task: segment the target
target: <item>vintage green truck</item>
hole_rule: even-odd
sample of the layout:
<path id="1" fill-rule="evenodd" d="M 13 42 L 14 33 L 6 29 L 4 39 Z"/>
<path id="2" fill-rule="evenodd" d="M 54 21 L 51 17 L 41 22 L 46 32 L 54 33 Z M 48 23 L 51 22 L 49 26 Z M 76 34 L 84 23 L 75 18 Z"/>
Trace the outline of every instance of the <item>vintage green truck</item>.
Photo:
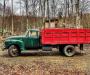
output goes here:
<path id="1" fill-rule="evenodd" d="M 16 57 L 14 56 L 19 56 L 21 53 L 21 51 L 30 50 L 37 50 L 41 49 L 45 51 L 45 50 L 48 51 L 52 51 L 52 48 L 56 48 L 60 50 L 58 51 L 61 52 L 65 55 L 70 57 L 71 56 L 75 55 L 78 49 L 79 52 L 83 52 L 83 44 L 89 44 L 90 42 L 90 29 L 65 29 L 55 28 L 51 28 L 49 29 L 43 29 L 39 31 L 38 29 L 28 29 L 24 35 L 20 36 L 13 36 L 6 38 L 6 40 L 4 42 L 4 49 L 8 50 L 8 52 L 9 56 Z"/>
<path id="2" fill-rule="evenodd" d="M 25 34 L 20 36 L 13 36 L 6 38 L 5 42 L 4 43 L 4 50 L 7 49 L 8 49 L 8 53 L 10 57 L 11 56 L 13 57 L 17 56 L 21 54 L 21 51 L 25 50 L 36 49 L 40 49 L 41 47 L 40 39 L 40 35 L 38 34 L 40 34 L 38 29 L 30 29 L 28 30 L 27 30 Z"/>

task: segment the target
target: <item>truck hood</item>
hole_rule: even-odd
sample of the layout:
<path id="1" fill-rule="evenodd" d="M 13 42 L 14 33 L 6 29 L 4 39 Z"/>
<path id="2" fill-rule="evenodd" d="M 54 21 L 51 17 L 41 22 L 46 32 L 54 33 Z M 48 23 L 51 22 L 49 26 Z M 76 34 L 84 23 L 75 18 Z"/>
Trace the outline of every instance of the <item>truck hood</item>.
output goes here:
<path id="1" fill-rule="evenodd" d="M 25 37 L 26 36 L 21 35 L 19 36 L 12 36 L 5 39 L 7 40 L 19 40 Z"/>

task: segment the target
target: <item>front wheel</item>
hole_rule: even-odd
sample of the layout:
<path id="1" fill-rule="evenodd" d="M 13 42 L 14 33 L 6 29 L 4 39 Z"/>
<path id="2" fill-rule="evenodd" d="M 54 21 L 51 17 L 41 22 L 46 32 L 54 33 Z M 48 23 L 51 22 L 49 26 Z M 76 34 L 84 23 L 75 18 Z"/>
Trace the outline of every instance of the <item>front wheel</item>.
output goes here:
<path id="1" fill-rule="evenodd" d="M 9 56 L 14 57 L 19 56 L 20 55 L 20 51 L 18 47 L 14 45 L 11 45 L 8 50 L 8 52 Z"/>
<path id="2" fill-rule="evenodd" d="M 64 54 L 69 57 L 76 55 L 75 54 L 75 47 L 72 45 L 68 45 L 64 47 Z"/>

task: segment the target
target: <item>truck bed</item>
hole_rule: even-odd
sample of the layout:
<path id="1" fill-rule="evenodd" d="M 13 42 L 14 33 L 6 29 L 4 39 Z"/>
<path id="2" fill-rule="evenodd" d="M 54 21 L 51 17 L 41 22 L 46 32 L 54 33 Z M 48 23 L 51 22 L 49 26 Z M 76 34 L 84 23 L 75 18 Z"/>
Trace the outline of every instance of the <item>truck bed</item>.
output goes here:
<path id="1" fill-rule="evenodd" d="M 90 29 L 65 29 L 55 28 L 53 29 L 43 29 L 41 32 L 41 41 L 43 45 L 47 45 L 47 44 L 51 45 L 64 44 L 89 44 L 90 42 Z"/>

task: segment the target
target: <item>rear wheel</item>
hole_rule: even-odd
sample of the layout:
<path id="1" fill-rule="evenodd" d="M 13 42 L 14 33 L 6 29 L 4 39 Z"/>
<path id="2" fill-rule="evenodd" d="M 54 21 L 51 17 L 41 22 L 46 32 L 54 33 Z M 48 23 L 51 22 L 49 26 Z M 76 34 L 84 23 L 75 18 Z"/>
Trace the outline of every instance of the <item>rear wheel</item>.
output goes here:
<path id="1" fill-rule="evenodd" d="M 64 51 L 63 51 L 66 56 L 70 57 L 75 55 L 75 47 L 72 45 L 68 45 L 64 47 Z"/>
<path id="2" fill-rule="evenodd" d="M 8 52 L 9 56 L 14 57 L 19 56 L 21 52 L 20 51 L 18 47 L 14 45 L 11 45 L 8 50 Z"/>

